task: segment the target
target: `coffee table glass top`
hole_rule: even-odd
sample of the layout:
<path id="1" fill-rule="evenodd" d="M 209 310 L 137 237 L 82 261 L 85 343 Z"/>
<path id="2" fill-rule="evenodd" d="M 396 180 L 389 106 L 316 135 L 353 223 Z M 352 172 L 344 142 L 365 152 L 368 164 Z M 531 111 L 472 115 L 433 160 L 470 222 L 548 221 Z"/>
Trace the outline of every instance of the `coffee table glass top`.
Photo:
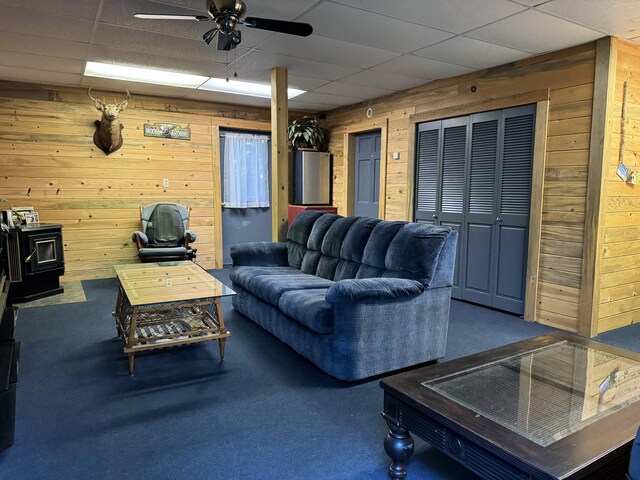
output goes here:
<path id="1" fill-rule="evenodd" d="M 423 386 L 509 429 L 541 446 L 546 447 L 600 419 L 640 399 L 640 362 L 594 348 L 567 341 L 554 344 L 423 383 Z"/>
<path id="2" fill-rule="evenodd" d="M 221 297 L 235 295 L 234 291 L 212 276 L 200 266 L 190 261 L 179 261 L 175 262 L 165 262 L 119 265 L 114 267 L 118 278 L 132 306 L 182 301 L 196 299 Z"/>

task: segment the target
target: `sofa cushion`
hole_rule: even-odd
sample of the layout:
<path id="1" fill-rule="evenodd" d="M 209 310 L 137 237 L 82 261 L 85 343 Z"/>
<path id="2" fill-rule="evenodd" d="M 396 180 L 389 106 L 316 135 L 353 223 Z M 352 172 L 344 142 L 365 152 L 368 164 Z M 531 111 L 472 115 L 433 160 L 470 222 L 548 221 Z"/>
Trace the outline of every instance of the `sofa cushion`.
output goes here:
<path id="1" fill-rule="evenodd" d="M 301 273 L 297 270 L 290 267 L 277 267 L 255 266 L 235 266 L 230 273 L 230 278 L 232 282 L 246 289 L 250 289 L 250 284 L 252 279 L 260 275 L 293 275 Z"/>
<path id="2" fill-rule="evenodd" d="M 331 334 L 333 331 L 333 305 L 329 304 L 325 299 L 327 291 L 326 287 L 319 289 L 296 290 L 283 293 L 278 303 L 278 308 L 285 314 L 310 329 L 320 334 Z"/>
<path id="3" fill-rule="evenodd" d="M 288 262 L 290 266 L 299 269 L 301 268 L 303 257 L 307 250 L 307 244 L 313 228 L 319 217 L 325 215 L 325 212 L 309 210 L 297 216 L 293 223 L 287 232 Z"/>
<path id="4" fill-rule="evenodd" d="M 262 300 L 271 304 L 277 307 L 281 296 L 288 291 L 324 288 L 327 289 L 335 282 L 326 279 L 298 272 L 298 274 L 272 275 L 258 275 L 250 279 L 248 284 L 245 288 Z"/>
<path id="5" fill-rule="evenodd" d="M 381 276 L 386 277 L 408 278 L 417 280 L 428 286 L 433 278 L 441 251 L 447 238 L 451 233 L 452 228 L 413 223 L 408 223 L 395 235 L 389 246 L 385 260 L 385 270 Z"/>

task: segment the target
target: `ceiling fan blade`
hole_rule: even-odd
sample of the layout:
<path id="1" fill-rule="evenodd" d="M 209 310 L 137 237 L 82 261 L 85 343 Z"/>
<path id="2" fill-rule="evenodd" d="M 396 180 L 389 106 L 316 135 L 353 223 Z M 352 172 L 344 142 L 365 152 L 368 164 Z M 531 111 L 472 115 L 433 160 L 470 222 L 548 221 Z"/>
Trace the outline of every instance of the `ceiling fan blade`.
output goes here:
<path id="1" fill-rule="evenodd" d="M 209 45 L 211 42 L 215 37 L 218 32 L 218 28 L 216 27 L 208 31 L 203 34 L 203 40 Z"/>
<path id="2" fill-rule="evenodd" d="M 239 22 L 248 27 L 272 31 L 282 33 L 296 35 L 305 37 L 310 35 L 313 31 L 312 26 L 306 23 L 293 22 L 264 18 L 248 17 Z"/>
<path id="3" fill-rule="evenodd" d="M 207 16 L 199 15 L 191 15 L 169 14 L 159 14 L 139 13 L 135 13 L 134 16 L 135 18 L 146 19 L 174 20 L 184 20 L 207 21 L 211 19 L 211 18 Z"/>

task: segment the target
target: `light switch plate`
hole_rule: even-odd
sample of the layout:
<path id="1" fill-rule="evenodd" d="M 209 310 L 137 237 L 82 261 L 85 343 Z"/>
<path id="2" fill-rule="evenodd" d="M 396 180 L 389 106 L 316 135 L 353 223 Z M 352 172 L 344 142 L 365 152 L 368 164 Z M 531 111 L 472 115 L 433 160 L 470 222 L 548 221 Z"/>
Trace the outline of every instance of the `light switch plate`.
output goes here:
<path id="1" fill-rule="evenodd" d="M 398 160 L 400 156 L 399 152 L 395 151 L 394 151 L 392 155 L 394 160 Z"/>
<path id="2" fill-rule="evenodd" d="M 171 287 L 172 285 L 172 279 L 170 278 L 166 278 L 165 282 L 167 287 Z"/>
<path id="3" fill-rule="evenodd" d="M 162 183 L 164 188 L 168 188 L 169 186 L 169 179 L 163 179 Z"/>

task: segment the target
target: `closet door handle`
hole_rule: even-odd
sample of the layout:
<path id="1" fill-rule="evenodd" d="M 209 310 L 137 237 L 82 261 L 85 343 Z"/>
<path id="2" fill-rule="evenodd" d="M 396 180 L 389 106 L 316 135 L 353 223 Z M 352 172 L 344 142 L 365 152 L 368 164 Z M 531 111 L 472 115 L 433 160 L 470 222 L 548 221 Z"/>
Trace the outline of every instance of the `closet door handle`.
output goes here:
<path id="1" fill-rule="evenodd" d="M 501 223 L 502 221 L 503 220 L 499 217 L 497 217 L 496 220 L 497 223 Z"/>

